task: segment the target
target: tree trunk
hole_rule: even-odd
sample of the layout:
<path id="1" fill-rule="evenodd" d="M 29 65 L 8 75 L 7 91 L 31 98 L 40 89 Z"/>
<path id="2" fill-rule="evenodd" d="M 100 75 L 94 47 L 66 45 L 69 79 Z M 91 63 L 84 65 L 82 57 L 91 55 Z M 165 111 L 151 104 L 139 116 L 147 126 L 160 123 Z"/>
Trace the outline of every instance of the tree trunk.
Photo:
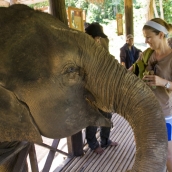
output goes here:
<path id="1" fill-rule="evenodd" d="M 50 11 L 50 15 L 51 14 L 67 25 L 68 25 L 67 15 L 66 13 L 65 0 L 49 0 Z"/>
<path id="2" fill-rule="evenodd" d="M 155 0 L 153 0 L 153 7 L 156 19 L 157 18 L 159 18 L 159 15 L 157 11 Z"/>
<path id="3" fill-rule="evenodd" d="M 159 0 L 160 8 L 160 15 L 162 19 L 164 19 L 164 15 L 163 10 L 162 0 Z"/>
<path id="4" fill-rule="evenodd" d="M 150 19 L 154 18 L 154 13 L 153 4 L 153 0 L 147 0 L 147 13 L 146 20 L 152 20 Z"/>

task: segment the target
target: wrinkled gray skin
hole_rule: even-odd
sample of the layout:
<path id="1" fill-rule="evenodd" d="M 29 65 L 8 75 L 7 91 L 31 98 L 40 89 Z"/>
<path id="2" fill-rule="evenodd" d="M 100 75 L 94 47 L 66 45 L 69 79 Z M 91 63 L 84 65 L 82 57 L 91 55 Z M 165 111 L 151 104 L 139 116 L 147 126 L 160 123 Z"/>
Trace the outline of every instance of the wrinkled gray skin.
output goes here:
<path id="1" fill-rule="evenodd" d="M 155 97 L 150 89 L 140 80 L 133 74 L 129 72 L 115 60 L 113 56 L 100 46 L 96 44 L 92 38 L 84 33 L 72 30 L 68 28 L 62 23 L 48 14 L 33 10 L 23 5 L 15 5 L 8 8 L 1 8 L 0 11 L 0 106 L 0 142 L 9 142 L 26 140 L 30 142 L 42 143 L 41 135 L 51 138 L 62 138 L 74 134 L 89 125 L 97 125 L 108 126 L 109 122 L 105 120 L 97 110 L 99 108 L 108 112 L 116 112 L 122 116 L 128 121 L 132 128 L 135 136 L 136 146 L 136 157 L 132 172 L 162 172 L 166 162 L 166 155 L 167 143 L 165 121 L 160 107 Z"/>

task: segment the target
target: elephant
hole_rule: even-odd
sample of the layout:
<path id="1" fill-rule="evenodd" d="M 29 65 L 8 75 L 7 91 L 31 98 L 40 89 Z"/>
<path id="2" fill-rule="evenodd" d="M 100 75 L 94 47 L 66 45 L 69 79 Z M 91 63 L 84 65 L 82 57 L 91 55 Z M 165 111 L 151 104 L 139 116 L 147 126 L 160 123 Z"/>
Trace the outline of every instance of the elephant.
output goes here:
<path id="1" fill-rule="evenodd" d="M 107 112 L 113 112 L 117 113 L 126 119 L 129 123 L 134 133 L 136 146 L 135 162 L 130 172 L 162 172 L 165 166 L 166 160 L 167 145 L 166 126 L 161 108 L 151 89 L 140 79 L 132 73 L 128 71 L 105 49 L 101 45 L 97 45 L 91 37 L 83 32 L 71 29 L 56 18 L 49 14 L 34 10 L 25 5 L 20 4 L 16 4 L 6 8 L 4 7 L 0 8 L 0 65 L 0 148 L 7 144 L 6 148 L 9 148 L 9 144 L 24 141 L 39 143 L 43 142 L 41 136 L 57 139 L 66 137 L 74 134 L 86 127 L 90 125 L 103 126 L 110 126 L 110 122 L 99 113 L 98 109 Z"/>

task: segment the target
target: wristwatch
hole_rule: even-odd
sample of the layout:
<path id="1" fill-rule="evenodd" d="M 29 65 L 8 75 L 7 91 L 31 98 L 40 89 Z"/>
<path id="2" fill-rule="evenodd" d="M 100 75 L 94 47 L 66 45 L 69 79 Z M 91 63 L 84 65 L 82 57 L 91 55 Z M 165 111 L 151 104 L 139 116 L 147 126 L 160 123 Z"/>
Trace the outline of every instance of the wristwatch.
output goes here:
<path id="1" fill-rule="evenodd" d="M 170 88 L 170 84 L 168 80 L 166 84 L 165 83 L 165 88 L 168 89 Z"/>

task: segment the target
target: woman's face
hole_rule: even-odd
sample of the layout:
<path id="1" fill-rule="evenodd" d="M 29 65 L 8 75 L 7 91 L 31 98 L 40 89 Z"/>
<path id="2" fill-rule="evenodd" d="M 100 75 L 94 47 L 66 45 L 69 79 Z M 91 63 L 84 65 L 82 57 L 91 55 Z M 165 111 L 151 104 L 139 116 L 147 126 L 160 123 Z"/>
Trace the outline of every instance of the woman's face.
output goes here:
<path id="1" fill-rule="evenodd" d="M 161 35 L 160 34 L 156 35 L 156 33 L 151 30 L 146 30 L 148 29 L 144 30 L 143 29 L 143 34 L 145 38 L 145 43 L 149 44 L 150 48 L 154 50 L 158 49 L 160 46 L 161 40 L 162 42 Z"/>

